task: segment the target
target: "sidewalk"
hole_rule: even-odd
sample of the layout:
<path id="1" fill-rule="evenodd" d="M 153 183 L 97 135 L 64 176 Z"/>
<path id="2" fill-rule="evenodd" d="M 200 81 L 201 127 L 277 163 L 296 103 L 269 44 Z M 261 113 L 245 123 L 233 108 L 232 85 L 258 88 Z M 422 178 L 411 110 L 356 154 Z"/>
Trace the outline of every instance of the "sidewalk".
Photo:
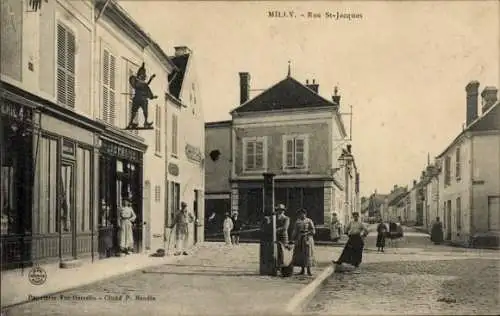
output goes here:
<path id="1" fill-rule="evenodd" d="M 45 283 L 38 285 L 31 284 L 29 280 L 29 275 L 31 268 L 2 271 L 1 276 L 1 308 L 21 303 L 29 300 L 29 295 L 34 296 L 43 296 L 61 292 L 77 287 L 86 285 L 109 278 L 145 268 L 170 263 L 179 263 L 187 256 L 178 256 L 152 257 L 148 254 L 132 254 L 127 256 L 109 258 L 100 260 L 84 262 L 80 267 L 69 269 L 63 269 L 59 268 L 59 263 L 46 264 L 41 266 L 45 271 L 47 277 Z M 189 250 L 191 254 L 196 253 L 198 245 Z"/>
<path id="2" fill-rule="evenodd" d="M 113 273 L 115 277 L 91 284 L 91 280 L 82 281 L 83 276 L 88 278 L 92 275 L 94 281 L 103 276 L 97 267 L 84 273 L 80 272 L 76 275 L 60 275 L 52 279 L 50 272 L 46 284 L 62 284 L 71 279 L 72 289 L 64 293 L 65 297 L 93 298 L 87 301 L 61 300 L 57 294 L 54 299 L 34 301 L 8 309 L 6 315 L 105 315 L 109 316 L 127 314 L 170 315 L 287 315 L 286 308 L 291 301 L 301 301 L 304 296 L 299 294 L 310 284 L 314 289 L 320 284 L 314 284 L 315 280 L 331 263 L 332 247 L 316 247 L 317 265 L 312 269 L 313 277 L 295 275 L 287 278 L 259 275 L 259 244 L 241 244 L 237 246 L 226 246 L 221 243 L 205 243 L 200 245 L 194 254 L 175 261 L 170 258 L 156 258 L 140 265 L 120 263 L 120 270 Z M 16 290 L 6 288 L 12 300 L 16 291 L 18 299 L 25 299 L 29 295 L 40 295 L 44 292 L 33 286 L 24 278 L 17 282 L 24 284 L 24 288 L 17 284 Z M 126 265 L 128 270 L 139 269 L 122 277 Z M 107 265 L 107 271 L 117 264 L 121 261 L 115 260 L 111 266 Z M 119 301 L 110 301 L 108 297 L 119 297 Z M 146 300 L 136 300 L 137 295 Z M 65 283 L 66 290 L 71 286 Z"/>

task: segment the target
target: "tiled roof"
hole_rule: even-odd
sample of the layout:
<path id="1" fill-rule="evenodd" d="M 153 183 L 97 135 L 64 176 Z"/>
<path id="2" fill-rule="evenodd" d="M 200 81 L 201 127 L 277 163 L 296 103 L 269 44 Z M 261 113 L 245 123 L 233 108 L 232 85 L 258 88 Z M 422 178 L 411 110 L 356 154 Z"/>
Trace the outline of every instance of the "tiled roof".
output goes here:
<path id="1" fill-rule="evenodd" d="M 446 149 L 440 154 L 436 157 L 438 158 L 442 157 L 465 133 L 470 131 L 474 132 L 479 131 L 500 131 L 500 102 L 497 102 L 489 108 L 486 112 L 474 121 L 454 139 Z"/>
<path id="2" fill-rule="evenodd" d="M 291 77 L 287 77 L 254 98 L 246 102 L 232 111 L 231 113 L 235 112 L 239 113 L 294 109 L 301 108 L 324 107 L 337 107 L 338 105 L 322 97 L 298 81 Z"/>
<path id="3" fill-rule="evenodd" d="M 180 99 L 180 94 L 189 58 L 189 54 L 184 55 L 171 57 L 172 61 L 179 70 L 175 71 L 168 76 L 169 84 L 169 90 L 170 94 L 174 96 L 175 98 Z"/>

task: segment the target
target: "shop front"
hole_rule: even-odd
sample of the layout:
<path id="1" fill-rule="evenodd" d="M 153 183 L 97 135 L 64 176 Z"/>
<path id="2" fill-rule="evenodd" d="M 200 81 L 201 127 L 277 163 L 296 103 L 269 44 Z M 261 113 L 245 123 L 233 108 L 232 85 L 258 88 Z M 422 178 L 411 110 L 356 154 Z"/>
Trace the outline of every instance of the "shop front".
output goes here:
<path id="1" fill-rule="evenodd" d="M 14 268 L 31 264 L 32 260 L 31 250 L 32 236 L 32 194 L 33 172 L 33 129 L 36 105 L 21 99 L 7 91 L 3 90 L 0 102 L 0 159 L 1 163 L 0 182 L 1 244 L 1 263 L 2 269 Z"/>
<path id="2" fill-rule="evenodd" d="M 103 136 L 101 142 L 99 162 L 99 205 L 98 228 L 98 246 L 99 258 L 102 259 L 121 255 L 119 218 L 120 210 L 125 199 L 129 199 L 136 215 L 136 219 L 133 225 L 134 252 L 142 252 L 143 248 L 143 234 L 145 222 L 143 220 L 143 155 L 147 146 L 137 141 L 125 140 Z"/>

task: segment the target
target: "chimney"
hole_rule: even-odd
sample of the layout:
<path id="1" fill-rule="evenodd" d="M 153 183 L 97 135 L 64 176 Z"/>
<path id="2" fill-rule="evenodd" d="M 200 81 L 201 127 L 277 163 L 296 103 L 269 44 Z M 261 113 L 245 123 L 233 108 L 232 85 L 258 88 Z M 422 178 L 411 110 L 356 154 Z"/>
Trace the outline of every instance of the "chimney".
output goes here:
<path id="1" fill-rule="evenodd" d="M 319 89 L 319 85 L 317 84 L 316 83 L 314 78 L 312 81 L 312 84 L 309 84 L 309 80 L 306 80 L 306 86 L 310 89 L 316 93 L 318 93 Z"/>
<path id="2" fill-rule="evenodd" d="M 240 104 L 242 104 L 249 100 L 250 82 L 250 74 L 247 72 L 241 72 L 239 73 L 240 79 Z"/>
<path id="3" fill-rule="evenodd" d="M 338 95 L 338 88 L 336 85 L 334 88 L 334 95 L 332 97 L 333 102 L 339 105 L 340 107 L 340 101 L 341 97 L 342 96 Z"/>
<path id="4" fill-rule="evenodd" d="M 480 83 L 477 81 L 472 81 L 467 84 L 466 89 L 465 87 L 467 97 L 466 102 L 466 127 L 468 127 L 478 116 L 478 90 Z"/>
<path id="5" fill-rule="evenodd" d="M 188 55 L 192 53 L 192 51 L 186 46 L 176 46 L 178 47 L 174 47 L 175 51 L 175 55 L 176 57 L 179 56 Z"/>
<path id="6" fill-rule="evenodd" d="M 484 113 L 499 100 L 497 94 L 498 90 L 496 87 L 488 86 L 483 89 L 483 90 L 481 94 L 482 100 L 482 113 Z"/>

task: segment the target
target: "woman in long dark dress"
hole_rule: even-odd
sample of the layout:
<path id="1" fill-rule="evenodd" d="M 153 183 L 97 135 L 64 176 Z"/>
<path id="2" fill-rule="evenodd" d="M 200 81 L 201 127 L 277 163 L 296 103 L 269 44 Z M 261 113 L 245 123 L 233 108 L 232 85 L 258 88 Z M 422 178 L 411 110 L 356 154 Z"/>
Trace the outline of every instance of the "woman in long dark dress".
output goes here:
<path id="1" fill-rule="evenodd" d="M 307 212 L 304 208 L 297 211 L 298 217 L 295 223 L 292 235 L 292 239 L 294 242 L 294 246 L 292 260 L 292 265 L 301 267 L 300 275 L 303 275 L 307 267 L 307 275 L 312 276 L 311 269 L 314 263 L 314 241 L 313 237 L 315 234 L 315 227 L 313 221 L 305 216 Z"/>
<path id="2" fill-rule="evenodd" d="M 433 224 L 431 230 L 431 240 L 434 244 L 438 244 L 442 242 L 443 240 L 443 226 L 441 222 L 439 217 L 436 217 L 436 221 Z"/>
<path id="3" fill-rule="evenodd" d="M 347 263 L 353 266 L 357 269 L 362 261 L 362 255 L 364 247 L 364 238 L 368 235 L 368 231 L 364 224 L 359 221 L 359 213 L 355 212 L 353 214 L 353 221 L 348 224 L 346 228 L 346 231 L 349 237 L 341 255 L 337 261 L 334 260 L 333 263 L 337 265 L 336 269 L 341 266 L 342 263 Z"/>
<path id="4" fill-rule="evenodd" d="M 381 218 L 380 221 L 380 222 L 377 227 L 377 236 L 376 243 L 377 251 L 385 252 L 384 251 L 385 244 L 385 240 L 387 233 L 387 228 L 385 224 Z"/>

